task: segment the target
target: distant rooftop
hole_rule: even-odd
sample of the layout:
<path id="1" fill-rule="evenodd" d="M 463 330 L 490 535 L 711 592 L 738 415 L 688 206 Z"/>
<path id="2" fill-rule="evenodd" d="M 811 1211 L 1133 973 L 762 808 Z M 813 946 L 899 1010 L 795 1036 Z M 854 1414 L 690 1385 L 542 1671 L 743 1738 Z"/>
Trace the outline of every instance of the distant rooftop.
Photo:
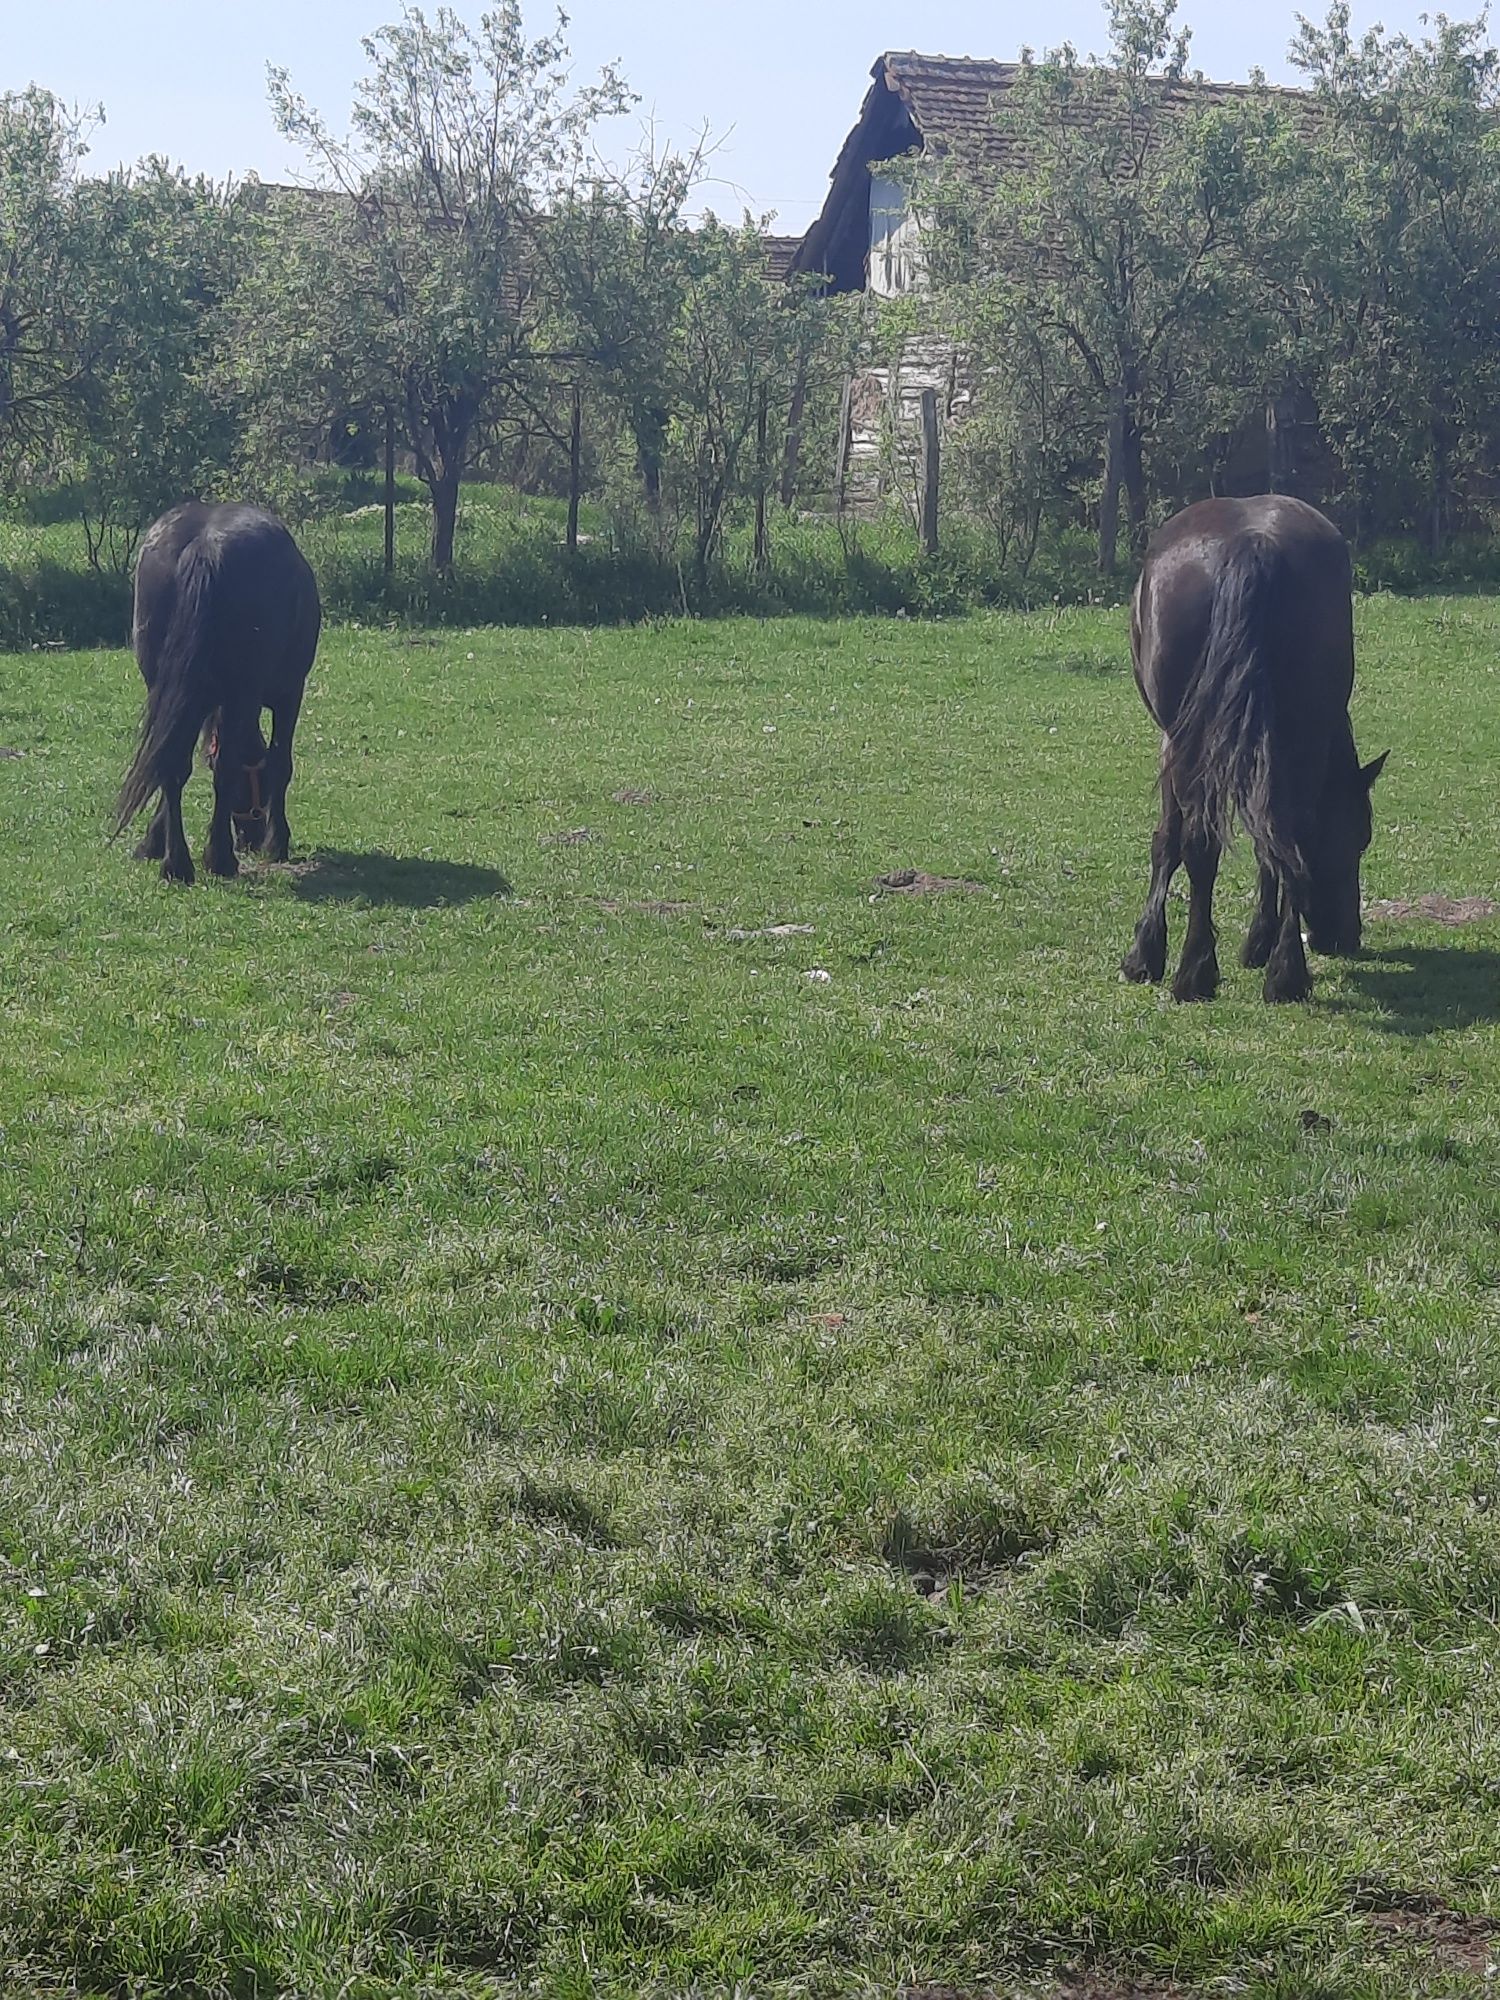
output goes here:
<path id="1" fill-rule="evenodd" d="M 870 166 L 917 151 L 960 150 L 996 167 L 1017 165 L 1014 144 L 993 113 L 1023 68 L 1020 63 L 889 50 L 876 60 L 859 117 L 843 143 L 830 175 L 830 189 L 822 210 L 805 235 L 791 269 L 830 276 L 837 290 L 861 288 L 868 241 L 868 191 Z M 1252 85 L 1217 83 L 1190 74 L 1178 82 L 1161 81 L 1162 91 L 1189 104 L 1224 103 L 1250 95 Z M 1307 101 L 1304 93 L 1277 91 L 1275 95 Z"/>

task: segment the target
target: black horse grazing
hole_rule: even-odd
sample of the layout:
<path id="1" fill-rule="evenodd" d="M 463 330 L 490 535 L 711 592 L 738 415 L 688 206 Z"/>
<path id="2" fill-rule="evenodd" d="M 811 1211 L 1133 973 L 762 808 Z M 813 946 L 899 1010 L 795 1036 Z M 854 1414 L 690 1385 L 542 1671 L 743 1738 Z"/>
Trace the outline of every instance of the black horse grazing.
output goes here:
<path id="1" fill-rule="evenodd" d="M 1173 992 L 1179 1002 L 1213 998 L 1219 982 L 1211 904 L 1219 861 L 1237 816 L 1251 837 L 1259 864 L 1259 905 L 1242 954 L 1246 966 L 1264 967 L 1267 1001 L 1303 1000 L 1312 990 L 1300 926 L 1304 916 L 1316 951 L 1355 953 L 1361 940 L 1359 868 L 1372 834 L 1370 790 L 1386 759 L 1360 768 L 1348 714 L 1354 674 L 1351 568 L 1347 547 L 1334 525 L 1309 505 L 1283 496 L 1201 501 L 1167 522 L 1149 548 L 1132 607 L 1132 651 L 1137 687 L 1163 734 L 1161 771 L 1162 816 L 1153 840 L 1151 890 L 1122 974 L 1133 981 L 1160 980 L 1165 972 L 1167 890 L 1181 860 L 1192 884 L 1188 930 Z"/>
<path id="2" fill-rule="evenodd" d="M 159 518 L 142 542 L 136 570 L 133 645 L 148 694 L 138 750 L 118 796 L 117 827 L 122 831 L 157 792 L 160 800 L 137 858 L 160 860 L 163 879 L 191 883 L 195 876 L 182 822 L 181 795 L 191 773 L 194 745 L 202 735 L 214 778 L 214 808 L 204 859 L 208 872 L 225 877 L 237 873 L 235 847 L 264 850 L 274 861 L 287 859 L 290 839 L 286 809 L 295 725 L 320 634 L 321 609 L 313 573 L 284 525 L 255 506 L 185 503 Z M 269 745 L 260 729 L 263 708 L 273 717 Z"/>

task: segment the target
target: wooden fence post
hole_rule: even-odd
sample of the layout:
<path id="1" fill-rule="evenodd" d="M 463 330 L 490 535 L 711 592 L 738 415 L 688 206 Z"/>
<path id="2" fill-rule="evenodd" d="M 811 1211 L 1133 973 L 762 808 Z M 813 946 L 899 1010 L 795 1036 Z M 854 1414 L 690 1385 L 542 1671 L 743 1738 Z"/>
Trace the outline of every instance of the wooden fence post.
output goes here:
<path id="1" fill-rule="evenodd" d="M 385 409 L 384 463 L 384 573 L 388 579 L 393 573 L 395 553 L 395 506 L 396 502 L 394 420 L 388 404 Z"/>
<path id="2" fill-rule="evenodd" d="M 575 382 L 572 389 L 569 449 L 569 480 L 566 546 L 570 555 L 577 554 L 582 475 L 582 394 L 580 385 Z"/>
<path id="3" fill-rule="evenodd" d="M 938 553 L 939 543 L 938 517 L 940 477 L 940 441 L 936 389 L 928 388 L 921 392 L 921 454 L 922 484 L 920 534 L 923 553 L 931 558 Z"/>
<path id="4" fill-rule="evenodd" d="M 756 471 L 754 565 L 757 572 L 763 574 L 769 569 L 769 547 L 767 531 L 767 488 L 769 477 L 768 450 L 769 428 L 769 389 L 763 385 L 759 395 L 756 434 Z"/>
<path id="5" fill-rule="evenodd" d="M 851 436 L 853 393 L 853 378 L 851 374 L 845 380 L 842 393 L 834 478 L 835 498 L 837 515 L 841 520 L 845 512 L 846 492 L 849 459 L 852 440 Z"/>

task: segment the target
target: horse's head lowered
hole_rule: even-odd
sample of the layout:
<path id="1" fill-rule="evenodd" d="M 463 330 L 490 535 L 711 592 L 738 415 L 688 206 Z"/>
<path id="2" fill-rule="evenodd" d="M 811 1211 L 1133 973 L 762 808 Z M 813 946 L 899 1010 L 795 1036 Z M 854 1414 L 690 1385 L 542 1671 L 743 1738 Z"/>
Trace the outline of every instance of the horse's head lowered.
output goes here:
<path id="1" fill-rule="evenodd" d="M 267 822 L 267 807 L 264 783 L 268 751 L 262 732 L 258 728 L 236 743 L 223 777 L 230 793 L 232 822 L 236 844 L 242 850 L 259 848 L 264 838 Z M 219 733 L 215 731 L 207 742 L 208 760 L 218 782 L 223 752 Z"/>
<path id="2" fill-rule="evenodd" d="M 1312 858 L 1305 911 L 1310 942 L 1315 950 L 1327 955 L 1352 955 L 1360 949 L 1362 933 L 1359 865 L 1372 837 L 1371 789 L 1385 764 L 1388 752 L 1364 767 L 1360 766 L 1351 749 L 1349 758 L 1329 780 L 1319 811 L 1316 850 Z"/>

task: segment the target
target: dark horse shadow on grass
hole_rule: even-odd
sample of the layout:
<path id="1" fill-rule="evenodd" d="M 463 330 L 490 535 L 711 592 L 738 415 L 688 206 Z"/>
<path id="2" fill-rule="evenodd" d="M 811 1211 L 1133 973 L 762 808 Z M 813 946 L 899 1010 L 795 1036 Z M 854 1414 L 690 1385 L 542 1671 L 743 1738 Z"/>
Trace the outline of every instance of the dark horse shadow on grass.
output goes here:
<path id="1" fill-rule="evenodd" d="M 393 906 L 417 909 L 459 905 L 476 901 L 506 898 L 513 893 L 510 881 L 498 871 L 481 865 L 420 857 L 399 857 L 379 851 L 359 852 L 319 849 L 295 871 L 294 888 L 299 901 Z"/>
<path id="2" fill-rule="evenodd" d="M 1343 980 L 1377 1010 L 1371 1025 L 1384 1032 L 1411 1038 L 1500 1021 L 1500 951 L 1454 946 L 1395 945 L 1365 952 L 1344 967 Z"/>

